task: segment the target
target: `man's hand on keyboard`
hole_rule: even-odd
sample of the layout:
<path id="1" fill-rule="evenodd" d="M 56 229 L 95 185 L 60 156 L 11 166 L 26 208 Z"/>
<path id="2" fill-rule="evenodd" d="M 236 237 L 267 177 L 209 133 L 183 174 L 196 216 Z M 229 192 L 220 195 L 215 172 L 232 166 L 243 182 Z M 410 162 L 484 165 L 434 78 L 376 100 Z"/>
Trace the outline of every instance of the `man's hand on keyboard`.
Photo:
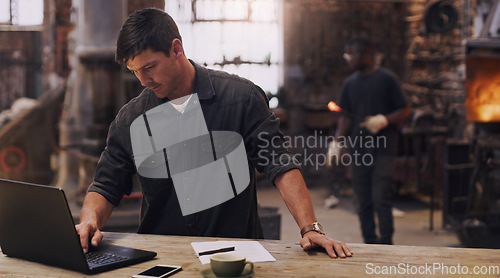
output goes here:
<path id="1" fill-rule="evenodd" d="M 75 227 L 78 234 L 79 234 L 80 240 L 81 245 L 84 253 L 87 253 L 89 248 L 89 244 L 90 244 L 95 247 L 102 241 L 103 235 L 99 229 L 98 229 L 96 224 L 88 223 L 81 223 L 77 225 L 75 225 Z"/>

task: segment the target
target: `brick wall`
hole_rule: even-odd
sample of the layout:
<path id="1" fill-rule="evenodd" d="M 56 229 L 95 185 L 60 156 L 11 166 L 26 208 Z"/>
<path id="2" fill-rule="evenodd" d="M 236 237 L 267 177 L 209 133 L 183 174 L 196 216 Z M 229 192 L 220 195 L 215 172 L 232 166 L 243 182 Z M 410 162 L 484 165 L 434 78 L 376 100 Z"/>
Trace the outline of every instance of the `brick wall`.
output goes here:
<path id="1" fill-rule="evenodd" d="M 66 78 L 70 71 L 70 67 L 68 59 L 68 45 L 69 35 L 74 27 L 71 21 L 72 4 L 72 0 L 48 0 L 44 2 L 44 31 L 42 35 L 43 54 L 42 58 L 42 62 L 45 75 L 52 73 L 56 73 L 60 77 Z M 165 0 L 128 0 L 128 12 L 148 7 L 155 7 L 163 9 L 165 4 Z"/>
<path id="2" fill-rule="evenodd" d="M 288 0 L 284 1 L 284 56 L 285 80 L 283 97 L 288 113 L 288 119 L 294 124 L 289 126 L 289 132 L 295 134 L 306 132 L 311 128 L 329 128 L 333 119 L 326 111 L 326 105 L 331 100 L 338 100 L 341 85 L 344 80 L 351 72 L 342 57 L 344 50 L 344 45 L 347 40 L 358 35 L 364 35 L 370 37 L 374 44 L 377 52 L 382 59 L 382 65 L 394 71 L 403 79 L 405 71 L 404 55 L 406 50 L 407 44 L 405 33 L 407 25 L 405 21 L 406 11 L 406 4 L 388 2 L 311 0 L 307 1 Z"/>
<path id="3" fill-rule="evenodd" d="M 413 108 L 427 108 L 438 114 L 463 113 L 465 78 L 465 65 L 464 42 L 470 35 L 475 1 L 451 1 L 457 13 L 457 23 L 451 30 L 441 33 L 429 31 L 425 23 L 425 13 L 430 4 L 436 0 L 418 0 L 394 2 L 371 1 L 284 0 L 284 63 L 285 81 L 283 89 L 283 101 L 289 114 L 288 118 L 296 127 L 290 126 L 290 133 L 306 132 L 311 128 L 327 128 L 334 119 L 323 115 L 308 122 L 308 116 L 325 109 L 329 100 L 337 100 L 342 82 L 351 73 L 342 57 L 345 41 L 356 35 L 365 35 L 371 38 L 374 44 L 382 65 L 392 70 L 399 75 Z M 324 119 L 318 122 L 317 118 Z"/>
<path id="4" fill-rule="evenodd" d="M 39 53 L 37 48 L 40 44 L 40 31 L 20 31 L 4 30 L 0 32 L 0 111 L 10 108 L 13 102 L 17 99 L 23 97 L 36 97 L 35 93 L 36 79 L 39 75 L 40 62 Z"/>
<path id="5" fill-rule="evenodd" d="M 408 6 L 408 13 L 407 20 L 409 24 L 407 32 L 407 38 L 409 45 L 406 58 L 407 68 L 407 75 L 404 81 L 404 88 L 411 101 L 414 110 L 423 110 L 432 111 L 439 119 L 446 121 L 454 114 L 460 125 L 452 127 L 452 136 L 462 138 L 465 127 L 465 48 L 464 43 L 467 38 L 471 37 L 472 25 L 471 21 L 475 8 L 472 1 L 450 1 L 457 13 L 457 21 L 455 26 L 446 32 L 433 32 L 426 24 L 426 11 L 434 1 L 413 1 Z"/>
<path id="6" fill-rule="evenodd" d="M 356 35 L 364 35 L 370 37 L 374 44 L 382 65 L 394 71 L 399 77 L 412 107 L 412 117 L 422 111 L 432 113 L 436 118 L 436 123 L 450 127 L 449 137 L 461 139 L 467 131 L 465 117 L 465 50 L 464 43 L 471 35 L 476 1 L 449 1 L 456 12 L 456 24 L 449 30 L 442 32 L 435 32 L 426 27 L 426 12 L 435 0 L 377 1 L 284 0 L 284 83 L 280 93 L 280 102 L 286 110 L 287 123 L 284 127 L 285 133 L 294 136 L 308 136 L 322 130 L 324 135 L 331 133 L 334 129 L 337 118 L 325 108 L 330 100 L 338 100 L 342 82 L 351 72 L 342 57 L 345 41 Z M 407 125 L 412 124 L 409 118 Z"/>
<path id="7" fill-rule="evenodd" d="M 41 49 L 42 71 L 43 75 L 42 80 L 42 92 L 53 89 L 59 85 L 58 83 L 63 82 L 65 78 L 69 75 L 70 69 L 68 57 L 68 43 L 69 35 L 74 27 L 70 19 L 72 3 L 72 0 L 46 0 L 44 3 L 44 12 L 43 29 L 41 37 Z"/>

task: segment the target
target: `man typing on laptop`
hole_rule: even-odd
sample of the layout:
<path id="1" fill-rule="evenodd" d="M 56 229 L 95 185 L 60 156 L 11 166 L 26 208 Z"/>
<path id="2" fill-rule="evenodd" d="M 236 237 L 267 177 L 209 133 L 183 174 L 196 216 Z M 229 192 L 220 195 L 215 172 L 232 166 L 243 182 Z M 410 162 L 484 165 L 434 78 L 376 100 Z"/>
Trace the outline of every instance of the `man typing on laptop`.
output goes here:
<path id="1" fill-rule="evenodd" d="M 325 234 L 315 217 L 310 198 L 297 161 L 284 147 L 284 139 L 279 129 L 279 120 L 269 111 L 265 95 L 261 89 L 250 81 L 224 72 L 207 69 L 187 59 L 179 32 L 173 19 L 163 11 L 155 9 L 146 9 L 132 13 L 121 28 L 117 43 L 116 60 L 135 74 L 145 88 L 140 95 L 132 100 L 121 109 L 110 127 L 106 147 L 99 160 L 93 182 L 90 186 L 81 211 L 81 222 L 76 227 L 84 251 L 88 251 L 89 245 L 97 246 L 104 236 L 100 231 L 123 196 L 131 193 L 133 175 L 138 174 L 144 196 L 139 233 L 219 237 L 264 238 L 257 212 L 255 169 L 263 173 L 275 184 L 298 225 L 302 237 L 301 246 L 306 250 L 317 247 L 323 247 L 331 257 L 350 257 L 352 252 L 345 243 L 332 239 Z"/>
<path id="2" fill-rule="evenodd" d="M 8 256 L 46 264 L 90 274 L 102 272 L 134 264 L 152 259 L 156 256 L 156 252 L 131 248 L 107 243 L 101 244 L 90 252 L 84 254 L 65 195 L 62 189 L 55 187 L 10 180 L 0 179 L 0 239 L 1 253 Z"/>

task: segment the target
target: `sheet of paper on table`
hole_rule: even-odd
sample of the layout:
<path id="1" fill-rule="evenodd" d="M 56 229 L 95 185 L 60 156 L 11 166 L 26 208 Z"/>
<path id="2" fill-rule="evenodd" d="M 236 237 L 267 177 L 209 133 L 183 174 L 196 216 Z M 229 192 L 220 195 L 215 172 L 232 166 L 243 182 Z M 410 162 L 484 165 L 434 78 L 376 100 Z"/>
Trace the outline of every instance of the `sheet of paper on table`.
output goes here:
<path id="1" fill-rule="evenodd" d="M 258 241 L 212 241 L 210 242 L 192 242 L 191 244 L 196 254 L 199 258 L 202 264 L 210 264 L 210 255 L 206 255 L 198 256 L 199 253 L 224 248 L 231 247 L 235 247 L 234 251 L 245 255 L 247 260 L 253 262 L 262 262 L 277 261 Z"/>

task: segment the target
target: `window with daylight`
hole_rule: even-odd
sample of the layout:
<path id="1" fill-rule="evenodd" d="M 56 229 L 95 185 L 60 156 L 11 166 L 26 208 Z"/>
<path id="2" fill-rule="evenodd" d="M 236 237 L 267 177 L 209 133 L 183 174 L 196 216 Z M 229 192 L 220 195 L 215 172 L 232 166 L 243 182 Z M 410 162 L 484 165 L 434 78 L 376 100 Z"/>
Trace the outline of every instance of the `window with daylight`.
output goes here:
<path id="1" fill-rule="evenodd" d="M 43 0 L 0 0 L 0 24 L 7 25 L 41 25 L 43 22 Z"/>
<path id="2" fill-rule="evenodd" d="M 219 69 L 239 75 L 252 81 L 258 85 L 265 91 L 271 94 L 276 94 L 282 81 L 282 59 L 283 53 L 282 40 L 282 0 L 194 0 L 188 1 L 179 0 L 175 1 L 166 1 L 165 9 L 176 21 L 180 30 L 187 57 L 198 63 L 214 69 Z M 276 107 L 276 99 L 270 103 Z"/>

